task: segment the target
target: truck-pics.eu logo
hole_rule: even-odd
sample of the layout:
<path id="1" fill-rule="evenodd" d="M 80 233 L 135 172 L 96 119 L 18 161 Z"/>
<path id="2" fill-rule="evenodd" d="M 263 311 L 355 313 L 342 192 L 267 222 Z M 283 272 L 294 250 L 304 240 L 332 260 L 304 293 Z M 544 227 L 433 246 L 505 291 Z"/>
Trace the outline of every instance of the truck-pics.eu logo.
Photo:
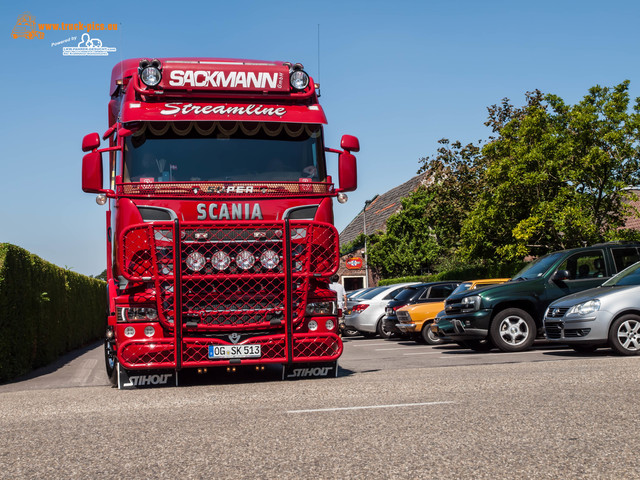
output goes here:
<path id="1" fill-rule="evenodd" d="M 18 18 L 16 24 L 13 28 L 12 33 L 12 37 L 15 39 L 20 38 L 35 39 L 33 38 L 44 39 L 44 32 L 37 29 L 35 21 L 35 17 L 28 12 L 23 12 Z"/>

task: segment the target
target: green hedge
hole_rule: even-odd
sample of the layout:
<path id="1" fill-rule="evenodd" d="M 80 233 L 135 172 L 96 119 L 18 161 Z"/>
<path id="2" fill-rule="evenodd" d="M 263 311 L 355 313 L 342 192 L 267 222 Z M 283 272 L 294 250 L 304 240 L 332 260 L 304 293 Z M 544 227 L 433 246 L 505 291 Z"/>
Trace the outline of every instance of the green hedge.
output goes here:
<path id="1" fill-rule="evenodd" d="M 454 268 L 435 274 L 423 276 L 410 276 L 398 278 L 385 279 L 378 281 L 380 286 L 406 282 L 426 282 L 446 280 L 460 280 L 462 281 L 488 278 L 510 278 L 523 268 L 525 264 L 524 262 L 516 262 L 518 263 L 499 265 L 473 265 Z"/>
<path id="2" fill-rule="evenodd" d="M 12 244 L 0 243 L 0 382 L 8 380 L 51 362 L 64 353 L 104 336 L 106 304 L 106 283 L 56 266 Z"/>

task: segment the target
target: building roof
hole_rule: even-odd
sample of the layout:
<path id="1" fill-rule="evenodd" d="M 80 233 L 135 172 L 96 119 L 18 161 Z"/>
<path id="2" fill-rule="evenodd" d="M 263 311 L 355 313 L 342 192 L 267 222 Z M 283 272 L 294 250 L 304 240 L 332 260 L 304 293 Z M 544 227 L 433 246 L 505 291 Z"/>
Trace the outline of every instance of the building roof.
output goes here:
<path id="1" fill-rule="evenodd" d="M 386 223 L 389 217 L 400 210 L 402 206 L 401 200 L 411 194 L 421 185 L 426 183 L 426 174 L 423 173 L 392 189 L 381 195 L 376 196 L 366 209 L 366 226 L 368 236 L 369 235 L 379 231 L 385 232 L 386 228 Z M 364 223 L 365 217 L 363 209 L 347 226 L 340 234 L 340 243 L 341 245 L 354 241 L 359 234 L 364 233 Z"/>
<path id="2" fill-rule="evenodd" d="M 625 224 L 625 228 L 629 229 L 640 230 L 640 219 L 637 214 L 633 213 L 627 218 Z M 640 188 L 630 188 L 629 190 L 638 196 L 638 200 L 628 200 L 629 204 L 640 212 Z"/>

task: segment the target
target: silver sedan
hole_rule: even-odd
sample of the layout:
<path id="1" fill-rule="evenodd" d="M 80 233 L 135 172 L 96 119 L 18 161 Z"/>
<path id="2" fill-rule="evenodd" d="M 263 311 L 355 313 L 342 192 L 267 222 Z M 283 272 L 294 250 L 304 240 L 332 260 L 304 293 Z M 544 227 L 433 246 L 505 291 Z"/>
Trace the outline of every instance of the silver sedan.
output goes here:
<path id="1" fill-rule="evenodd" d="M 568 344 L 575 350 L 581 352 L 591 352 L 600 347 L 608 346 L 618 353 L 624 355 L 640 355 L 640 261 L 619 273 L 599 287 L 567 296 L 553 302 L 545 312 L 544 325 L 547 339 L 551 342 Z"/>

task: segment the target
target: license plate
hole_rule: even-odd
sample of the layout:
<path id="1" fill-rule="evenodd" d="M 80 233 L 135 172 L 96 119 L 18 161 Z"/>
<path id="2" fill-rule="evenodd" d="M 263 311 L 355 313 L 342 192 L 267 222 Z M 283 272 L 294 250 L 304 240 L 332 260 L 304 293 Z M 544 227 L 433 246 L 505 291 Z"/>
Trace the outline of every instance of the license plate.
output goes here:
<path id="1" fill-rule="evenodd" d="M 250 358 L 259 358 L 261 355 L 261 345 L 257 344 L 252 344 L 250 345 L 210 345 L 208 348 L 208 357 L 211 359 L 227 359 Z"/>

